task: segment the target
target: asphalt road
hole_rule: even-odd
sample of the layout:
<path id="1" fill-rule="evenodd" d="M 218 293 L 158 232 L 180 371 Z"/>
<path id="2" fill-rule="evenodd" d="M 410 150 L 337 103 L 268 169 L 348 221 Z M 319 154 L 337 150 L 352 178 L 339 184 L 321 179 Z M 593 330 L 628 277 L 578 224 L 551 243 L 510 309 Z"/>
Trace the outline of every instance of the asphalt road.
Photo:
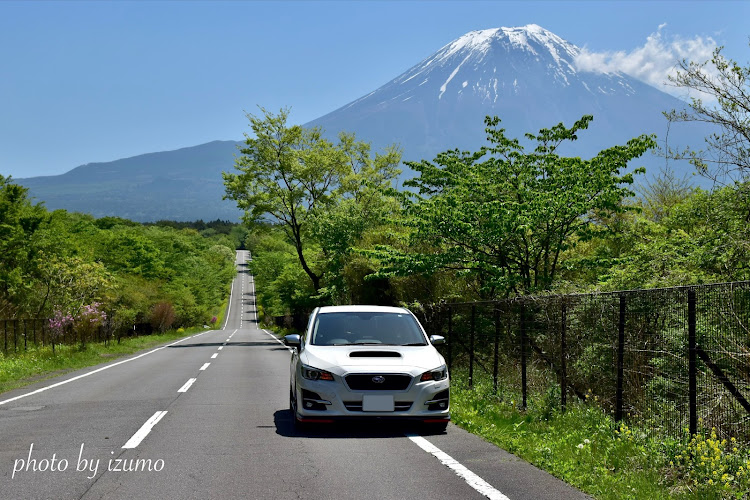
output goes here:
<path id="1" fill-rule="evenodd" d="M 246 269 L 247 252 L 238 252 L 239 273 L 234 283 L 229 314 L 223 329 L 208 331 L 143 353 L 0 395 L 0 499 L 189 499 L 194 498 L 303 499 L 397 499 L 416 498 L 443 499 L 571 499 L 587 497 L 564 483 L 451 424 L 445 434 L 419 436 L 420 429 L 398 425 L 355 424 L 326 426 L 303 432 L 294 431 L 288 405 L 288 350 L 268 333 L 257 328 L 253 281 Z"/>

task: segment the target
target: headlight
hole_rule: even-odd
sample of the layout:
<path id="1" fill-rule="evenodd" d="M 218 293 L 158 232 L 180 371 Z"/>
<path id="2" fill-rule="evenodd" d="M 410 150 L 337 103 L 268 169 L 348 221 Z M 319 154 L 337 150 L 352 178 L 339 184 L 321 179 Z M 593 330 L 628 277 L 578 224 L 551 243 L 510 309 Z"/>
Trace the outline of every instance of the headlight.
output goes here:
<path id="1" fill-rule="evenodd" d="M 448 374 L 447 367 L 444 365 L 436 369 L 428 371 L 422 374 L 420 380 L 421 382 L 433 380 L 434 381 L 439 381 L 447 378 Z"/>
<path id="2" fill-rule="evenodd" d="M 309 380 L 325 380 L 332 381 L 334 380 L 333 375 L 329 372 L 304 365 L 300 365 L 300 370 L 302 377 Z"/>

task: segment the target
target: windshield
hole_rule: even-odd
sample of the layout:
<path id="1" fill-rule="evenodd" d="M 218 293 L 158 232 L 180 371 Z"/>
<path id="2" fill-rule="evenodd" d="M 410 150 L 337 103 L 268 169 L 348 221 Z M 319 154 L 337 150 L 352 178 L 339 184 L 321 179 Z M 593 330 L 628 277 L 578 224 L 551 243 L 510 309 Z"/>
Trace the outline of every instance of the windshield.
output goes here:
<path id="1" fill-rule="evenodd" d="M 369 345 L 415 345 L 422 346 L 427 345 L 426 340 L 417 322 L 411 314 L 371 312 L 339 312 L 335 313 L 322 313 L 317 315 L 313 329 L 311 344 L 316 345 L 345 345 L 350 344 Z"/>

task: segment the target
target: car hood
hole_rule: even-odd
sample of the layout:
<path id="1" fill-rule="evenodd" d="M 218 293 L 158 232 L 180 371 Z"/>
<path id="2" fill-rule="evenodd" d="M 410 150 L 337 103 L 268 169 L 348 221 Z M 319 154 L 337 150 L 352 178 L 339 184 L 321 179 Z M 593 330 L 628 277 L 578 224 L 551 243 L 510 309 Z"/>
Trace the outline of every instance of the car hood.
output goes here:
<path id="1" fill-rule="evenodd" d="M 379 371 L 408 372 L 416 375 L 425 371 L 437 368 L 445 364 L 444 359 L 432 345 L 423 346 L 321 346 L 307 345 L 301 356 L 301 361 L 307 365 L 325 370 L 340 375 L 346 373 Z"/>

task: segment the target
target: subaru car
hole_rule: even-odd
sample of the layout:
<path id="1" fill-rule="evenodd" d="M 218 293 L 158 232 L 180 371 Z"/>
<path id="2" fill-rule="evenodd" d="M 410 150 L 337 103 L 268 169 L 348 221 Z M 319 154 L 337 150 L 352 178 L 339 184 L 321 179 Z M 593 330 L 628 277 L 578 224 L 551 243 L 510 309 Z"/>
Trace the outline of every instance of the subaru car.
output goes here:
<path id="1" fill-rule="evenodd" d="M 374 306 L 330 306 L 315 309 L 310 316 L 307 328 L 301 335 L 286 335 L 286 344 L 294 347 L 290 369 L 290 407 L 297 426 L 312 423 L 328 423 L 343 419 L 368 418 L 417 420 L 436 430 L 444 430 L 450 421 L 449 402 L 449 376 L 445 361 L 434 345 L 444 343 L 444 338 L 436 335 L 428 336 L 417 318 L 405 308 Z"/>

